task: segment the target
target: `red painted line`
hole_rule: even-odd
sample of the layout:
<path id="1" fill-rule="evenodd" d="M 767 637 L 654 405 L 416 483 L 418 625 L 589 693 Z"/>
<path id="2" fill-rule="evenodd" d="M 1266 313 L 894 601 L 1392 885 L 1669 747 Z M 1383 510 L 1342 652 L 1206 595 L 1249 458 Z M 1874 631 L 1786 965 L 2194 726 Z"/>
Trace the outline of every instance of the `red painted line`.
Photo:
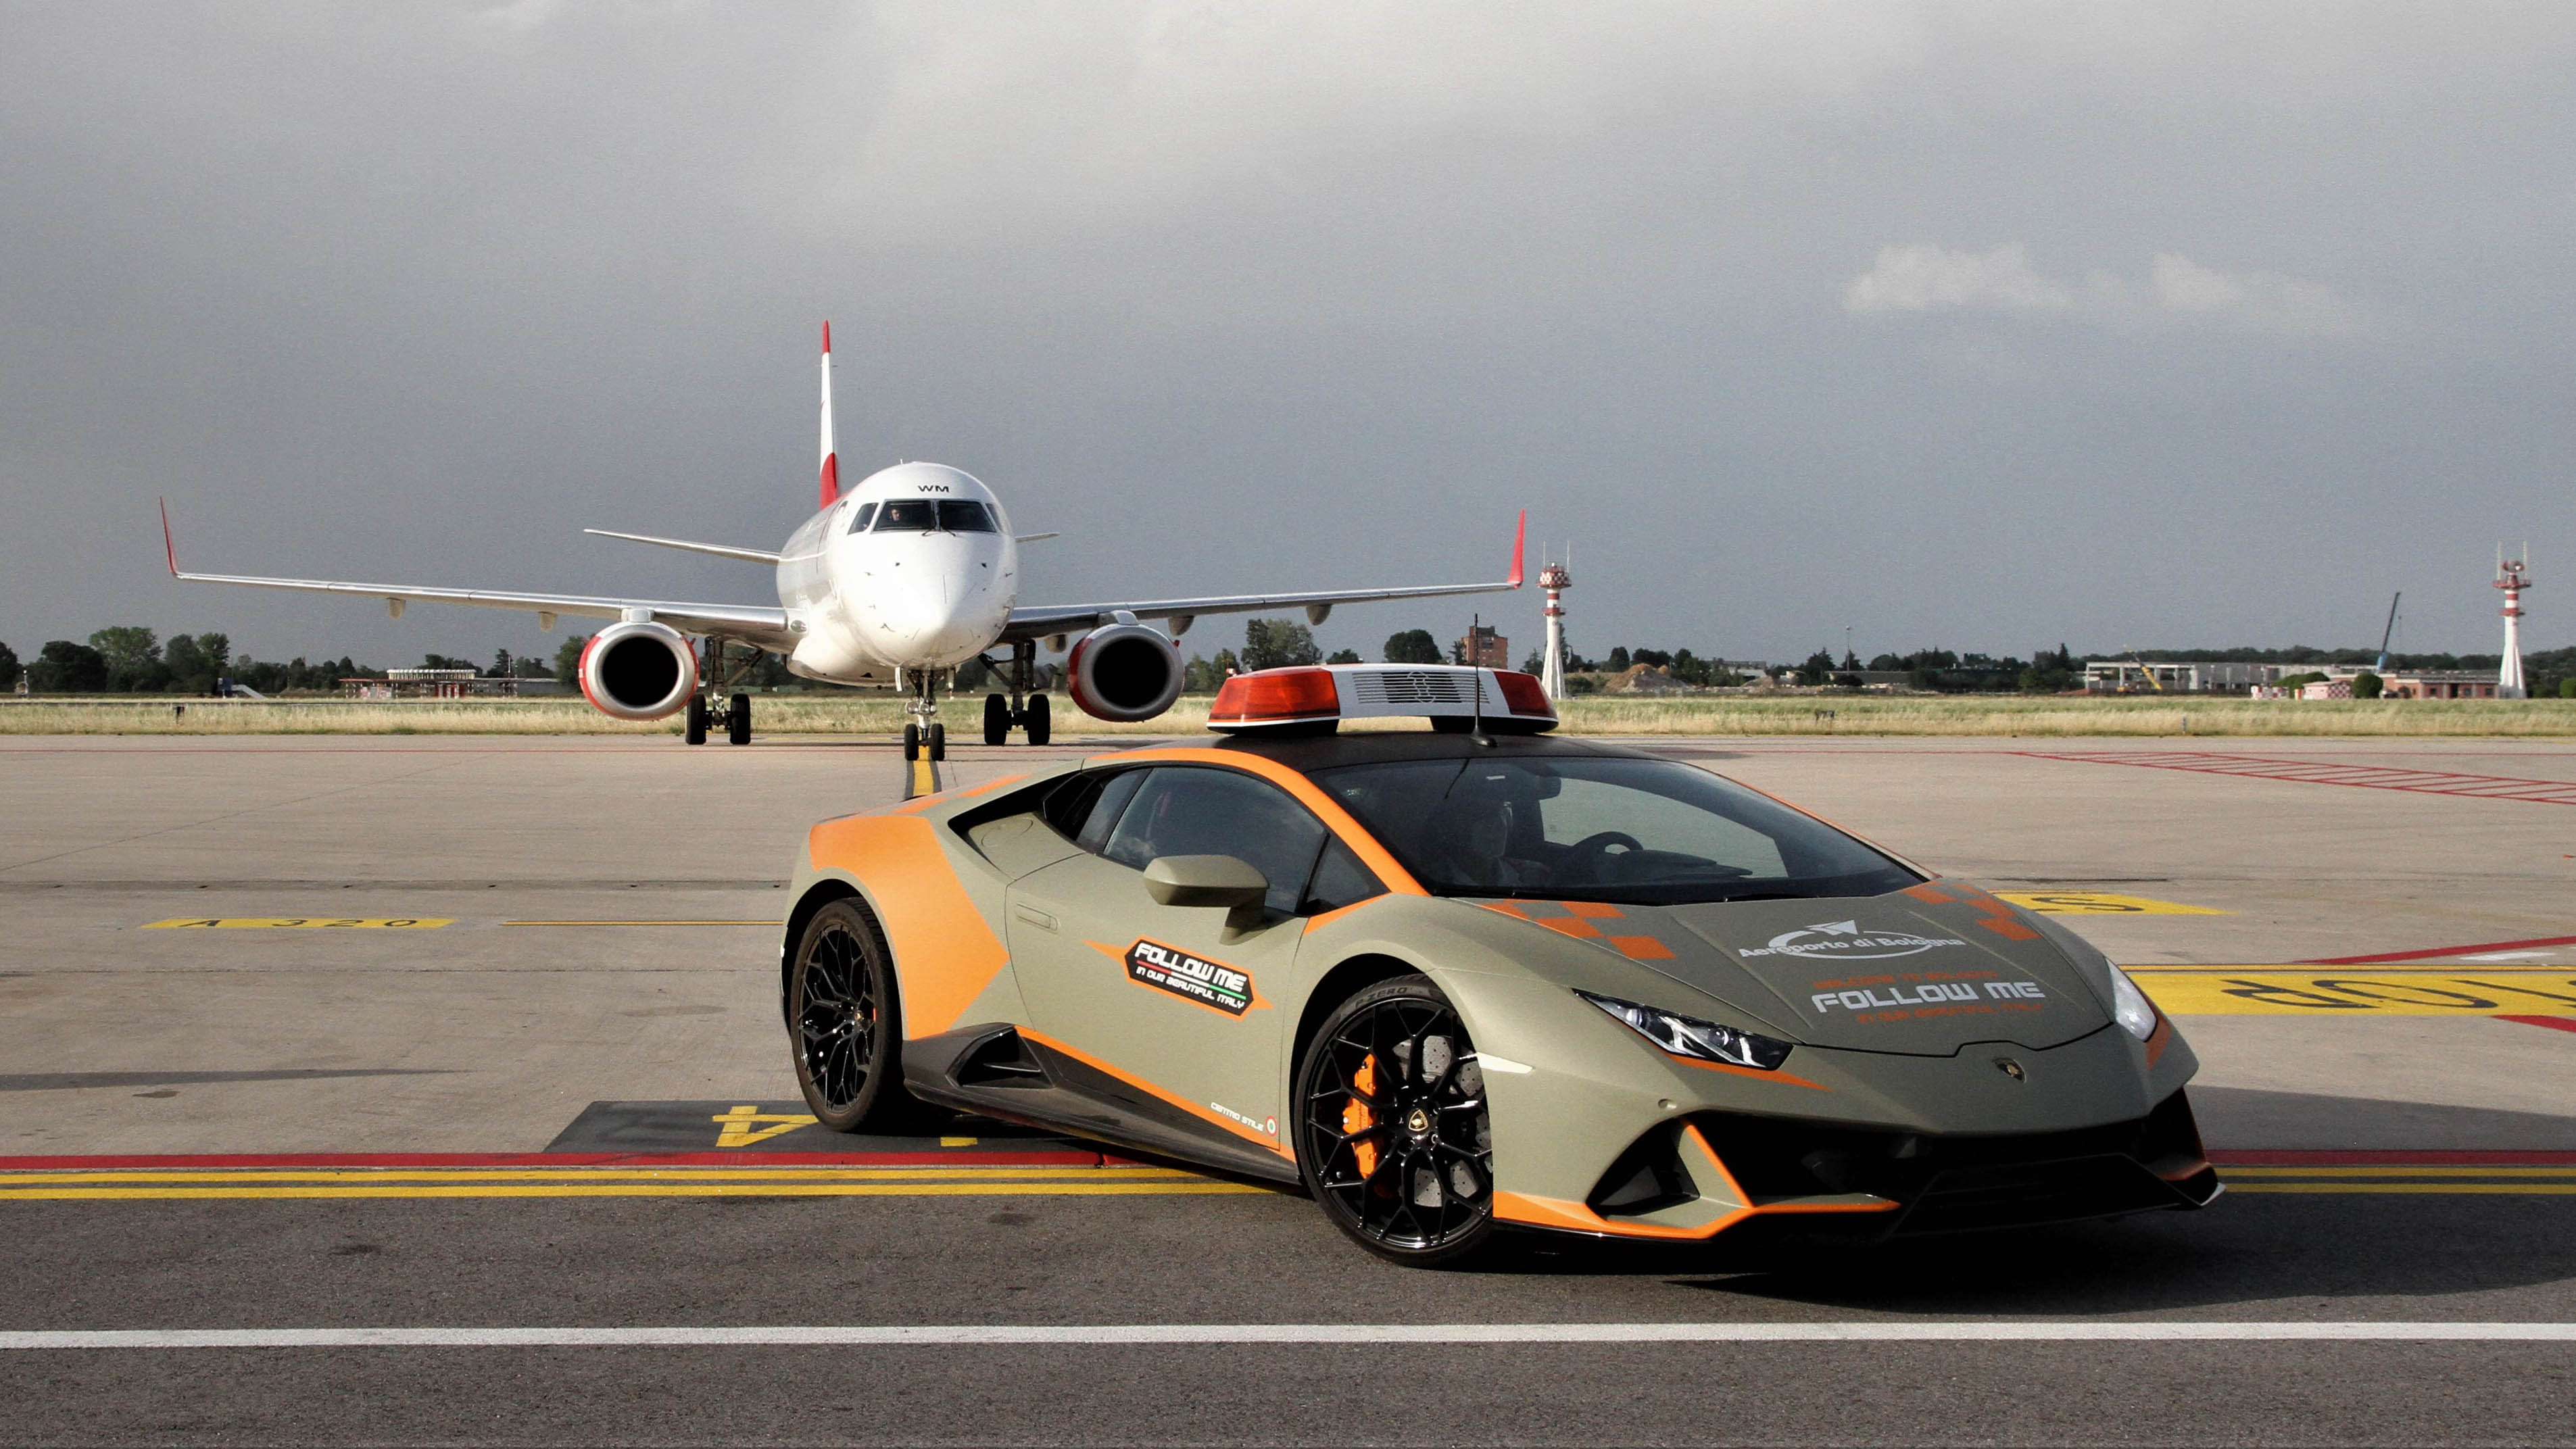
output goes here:
<path id="1" fill-rule="evenodd" d="M 2129 766 L 2291 782 L 2576 806 L 2576 782 L 2499 777 L 2357 765 L 2341 766 L 2304 761 L 2195 752 L 2060 752 L 2016 751 L 2027 758 Z"/>
<path id="2" fill-rule="evenodd" d="M 2406 962 L 2456 957 L 2500 951 L 2576 945 L 2576 935 L 2403 951 L 2378 954 L 2316 959 L 2292 964 L 2299 965 L 2364 965 L 2388 962 Z"/>
<path id="3" fill-rule="evenodd" d="M 2545 1167 L 2576 1166 L 2576 1150 L 2318 1150 L 2296 1149 L 2212 1149 L 2205 1154 L 2215 1166 L 2468 1166 L 2498 1167 L 2521 1166 Z"/>
<path id="4" fill-rule="evenodd" d="M 932 1167 L 936 1166 L 1087 1167 L 1107 1165 L 1114 1160 L 1091 1150 L 1043 1149 L 1020 1152 L 974 1149 L 935 1151 L 827 1154 L 773 1152 L 432 1154 L 359 1153 L 21 1156 L 0 1158 L 0 1171 L 151 1169 L 365 1169 L 590 1168 L 641 1170 L 671 1167 L 719 1167 L 753 1169 L 788 1167 Z"/>
<path id="5" fill-rule="evenodd" d="M 2541 1015 L 2506 1015 L 2496 1019 L 2570 1032 L 2576 1032 L 2576 1018 Z"/>

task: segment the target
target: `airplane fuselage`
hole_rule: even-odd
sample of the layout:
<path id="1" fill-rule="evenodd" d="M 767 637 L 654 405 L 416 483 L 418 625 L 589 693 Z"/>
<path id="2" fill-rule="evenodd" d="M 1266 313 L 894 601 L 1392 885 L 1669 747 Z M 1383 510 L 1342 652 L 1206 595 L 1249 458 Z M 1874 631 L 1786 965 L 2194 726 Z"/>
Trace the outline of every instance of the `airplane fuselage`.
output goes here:
<path id="1" fill-rule="evenodd" d="M 882 682 L 894 671 L 950 668 L 985 651 L 1002 634 L 1018 595 L 1018 555 L 1007 514 L 992 490 L 971 475 L 944 465 L 908 461 L 873 473 L 799 526 L 782 549 L 776 571 L 778 594 L 798 643 L 787 663 L 800 676 L 841 683 Z"/>

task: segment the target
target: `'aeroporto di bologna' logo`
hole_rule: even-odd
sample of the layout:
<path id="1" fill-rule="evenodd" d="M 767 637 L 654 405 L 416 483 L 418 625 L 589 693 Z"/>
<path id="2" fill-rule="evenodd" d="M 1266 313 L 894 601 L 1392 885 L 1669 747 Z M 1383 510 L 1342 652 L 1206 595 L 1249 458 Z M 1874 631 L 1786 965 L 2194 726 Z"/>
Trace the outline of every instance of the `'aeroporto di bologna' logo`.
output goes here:
<path id="1" fill-rule="evenodd" d="M 1963 938 L 1929 937 L 1904 931 L 1860 927 L 1854 920 L 1813 924 L 1772 937 L 1767 947 L 1743 950 L 1737 954 L 1746 958 L 1779 955 L 1814 960 L 1880 960 L 1911 956 L 1935 949 L 1967 945 Z"/>

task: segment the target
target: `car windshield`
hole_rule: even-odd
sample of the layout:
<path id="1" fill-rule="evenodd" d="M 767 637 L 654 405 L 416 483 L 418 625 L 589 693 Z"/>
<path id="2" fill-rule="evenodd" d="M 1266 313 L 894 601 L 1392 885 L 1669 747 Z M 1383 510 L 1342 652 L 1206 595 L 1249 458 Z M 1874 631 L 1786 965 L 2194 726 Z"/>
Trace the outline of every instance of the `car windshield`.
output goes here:
<path id="1" fill-rule="evenodd" d="M 1590 900 L 1634 904 L 1677 904 L 1751 899 L 1875 895 L 1917 884 L 1924 878 L 1857 840 L 1749 789 L 1677 762 L 1619 758 L 1396 761 L 1317 771 L 1312 778 L 1355 816 L 1434 894 Z"/>

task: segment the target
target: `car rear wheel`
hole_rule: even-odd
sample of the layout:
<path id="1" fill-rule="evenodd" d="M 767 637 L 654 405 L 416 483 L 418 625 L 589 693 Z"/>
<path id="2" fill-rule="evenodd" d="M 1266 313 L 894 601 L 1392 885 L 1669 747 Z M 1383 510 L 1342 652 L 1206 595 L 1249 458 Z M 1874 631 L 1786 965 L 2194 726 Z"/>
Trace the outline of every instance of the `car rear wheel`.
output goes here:
<path id="1" fill-rule="evenodd" d="M 1492 1235 L 1492 1135 L 1480 1065 L 1458 1014 L 1427 976 L 1410 975 L 1377 983 L 1335 1009 L 1303 1053 L 1297 1080 L 1299 1162 L 1309 1190 L 1336 1224 L 1368 1250 L 1396 1262 L 1423 1266 L 1455 1262 L 1481 1250 Z"/>
<path id="2" fill-rule="evenodd" d="M 898 1001 L 890 957 L 875 921 L 863 903 L 853 898 L 831 902 L 816 913 L 801 936 L 790 976 L 787 1008 L 796 1072 L 804 1098 L 823 1128 L 848 1133 L 892 1121 L 908 1112 L 914 1102 L 901 1086 Z"/>

